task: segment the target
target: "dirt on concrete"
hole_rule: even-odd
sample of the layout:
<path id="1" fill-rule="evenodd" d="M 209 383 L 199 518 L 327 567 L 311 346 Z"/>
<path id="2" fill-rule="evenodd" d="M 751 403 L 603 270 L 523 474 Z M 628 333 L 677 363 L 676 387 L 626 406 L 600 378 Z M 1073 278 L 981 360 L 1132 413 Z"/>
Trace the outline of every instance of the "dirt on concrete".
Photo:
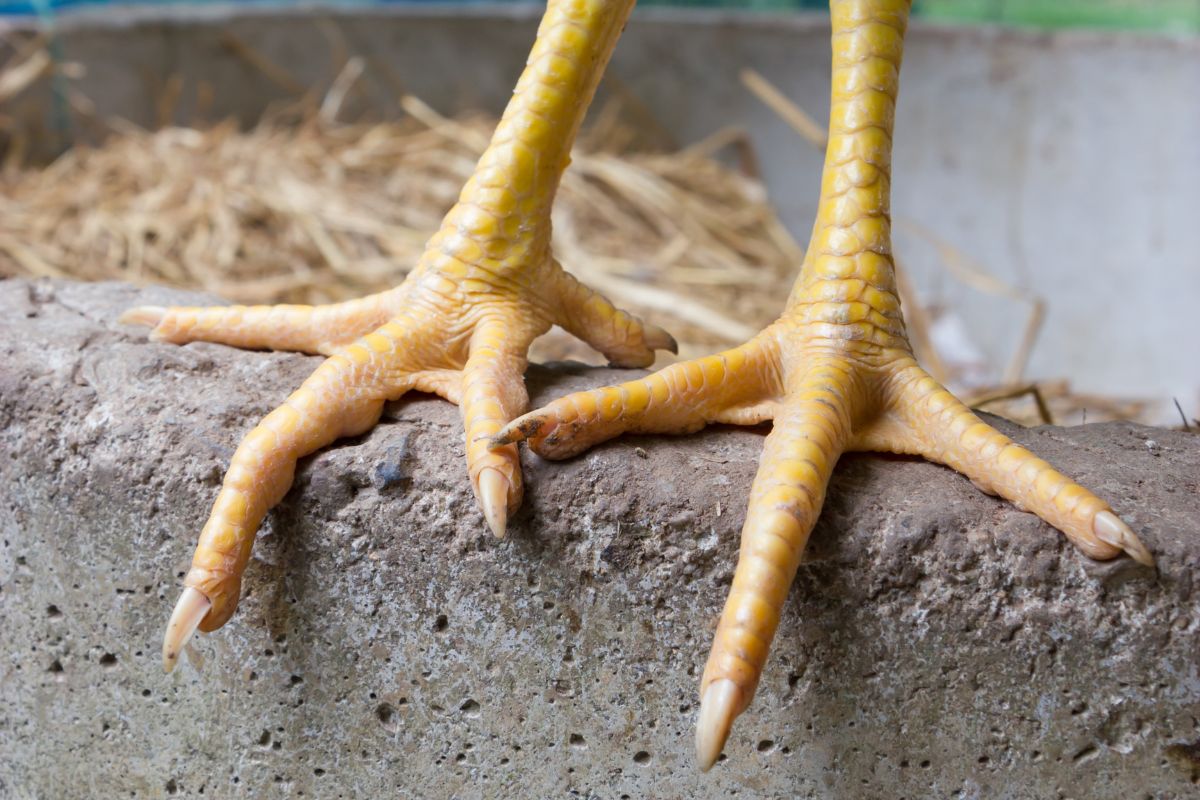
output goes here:
<path id="1" fill-rule="evenodd" d="M 468 485 L 459 410 L 437 399 L 416 396 L 391 406 L 378 428 L 302 461 L 294 488 L 263 524 L 234 620 L 198 643 L 208 663 L 161 673 L 161 633 L 225 466 L 239 438 L 319 363 L 310 356 L 148 343 L 145 330 L 117 325 L 118 313 L 132 305 L 206 302 L 202 297 L 163 289 L 0 280 L 0 796 L 7 798 L 226 797 L 416 797 L 1184 798 L 1198 792 L 1200 735 L 1200 437 L 1124 423 L 1029 429 L 998 423 L 1008 433 L 1106 497 L 1159 558 L 1157 573 L 1125 559 L 1104 564 L 1088 560 L 1039 519 L 983 494 L 951 470 L 910 458 L 844 456 L 797 578 L 757 698 L 735 727 L 724 761 L 702 776 L 691 762 L 697 683 L 733 569 L 746 499 L 765 431 L 721 427 L 683 438 L 627 437 L 560 464 L 525 454 L 526 499 L 504 542 L 489 537 Z M 633 372 L 561 366 L 528 373 L 533 402 L 626 377 Z"/>

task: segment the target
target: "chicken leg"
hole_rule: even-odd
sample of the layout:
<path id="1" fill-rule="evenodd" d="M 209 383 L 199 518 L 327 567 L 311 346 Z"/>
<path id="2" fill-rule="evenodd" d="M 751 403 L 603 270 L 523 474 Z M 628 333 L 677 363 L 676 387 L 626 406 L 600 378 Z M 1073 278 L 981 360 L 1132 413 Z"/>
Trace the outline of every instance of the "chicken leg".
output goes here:
<path id="1" fill-rule="evenodd" d="M 247 348 L 292 350 L 329 356 L 301 387 L 246 435 L 236 450 L 198 545 L 164 640 L 163 663 L 169 672 L 194 630 L 215 631 L 232 616 L 257 529 L 268 510 L 281 499 L 292 483 L 296 460 L 342 437 L 358 435 L 375 426 L 385 403 L 413 390 L 435 393 L 461 406 L 466 432 L 468 473 L 488 526 L 503 537 L 508 517 L 521 504 L 522 487 L 517 448 L 489 446 L 490 439 L 528 404 L 523 378 L 529 344 L 556 323 L 602 352 L 616 366 L 649 366 L 657 349 L 676 350 L 668 333 L 625 313 L 563 271 L 550 252 L 550 209 L 575 136 L 634 0 L 551 0 L 527 65 L 486 152 L 413 271 L 400 287 L 362 299 L 325 307 L 285 306 L 132 309 L 122 317 L 124 322 L 151 325 L 153 338 L 176 343 L 207 341 Z"/>
<path id="2" fill-rule="evenodd" d="M 833 75 L 829 134 L 818 211 L 808 252 L 782 316 L 746 344 L 706 358 L 675 364 L 646 378 L 564 397 L 511 422 L 492 442 L 499 449 L 523 440 L 542 456 L 563 459 L 621 433 L 688 433 L 711 423 L 754 424 L 773 421 L 752 488 L 736 572 L 702 679 L 696 746 L 700 767 L 706 771 L 717 759 L 734 720 L 750 704 L 805 544 L 819 513 L 832 469 L 843 451 L 875 451 L 919 455 L 962 472 L 984 491 L 998 494 L 1054 525 L 1090 558 L 1111 559 L 1123 553 L 1151 565 L 1151 555 L 1107 503 L 983 422 L 916 363 L 905 331 L 896 284 L 890 237 L 889 192 L 893 121 L 903 43 L 910 3 L 905 0 L 832 0 Z"/>

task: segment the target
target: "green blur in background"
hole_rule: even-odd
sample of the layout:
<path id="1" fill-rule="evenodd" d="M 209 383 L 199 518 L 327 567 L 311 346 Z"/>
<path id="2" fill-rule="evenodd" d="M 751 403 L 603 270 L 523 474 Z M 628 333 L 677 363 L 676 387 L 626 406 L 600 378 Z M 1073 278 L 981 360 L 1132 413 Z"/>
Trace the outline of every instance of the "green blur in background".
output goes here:
<path id="1" fill-rule="evenodd" d="M 1047 28 L 1092 28 L 1189 33 L 1200 33 L 1200 0 L 914 0 L 914 16 L 937 21 L 990 23 Z M 667 5 L 734 8 L 780 11 L 794 9 L 819 11 L 828 9 L 827 0 L 642 0 L 642 5 Z"/>
<path id="2" fill-rule="evenodd" d="M 1066 28 L 1088 28 L 1131 31 L 1145 31 L 1191 35 L 1200 34 L 1200 0 L 914 0 L 913 16 L 929 20 L 971 24 L 997 24 L 1047 29 Z M 0 14 L 36 15 L 48 18 L 76 7 L 119 5 L 193 5 L 230 4 L 230 0 L 0 0 Z M 640 0 L 641 5 L 673 6 L 754 10 L 781 13 L 790 11 L 827 12 L 829 0 Z M 364 6 L 410 3 L 437 5 L 497 2 L 531 3 L 545 0 L 316 0 L 315 5 Z M 256 6 L 289 6 L 305 4 L 306 0 L 232 0 L 237 5 Z"/>

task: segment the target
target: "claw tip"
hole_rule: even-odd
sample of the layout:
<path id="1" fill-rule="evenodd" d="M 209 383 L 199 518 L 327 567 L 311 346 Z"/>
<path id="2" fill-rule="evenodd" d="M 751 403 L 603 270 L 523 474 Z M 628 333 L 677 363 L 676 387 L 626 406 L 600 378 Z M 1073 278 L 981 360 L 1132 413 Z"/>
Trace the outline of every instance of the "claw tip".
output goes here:
<path id="1" fill-rule="evenodd" d="M 542 433 L 545 426 L 545 420 L 531 413 L 512 421 L 498 432 L 491 440 L 490 445 L 491 449 L 496 449 L 500 447 L 528 440 Z"/>
<path id="2" fill-rule="evenodd" d="M 506 428 L 500 431 L 496 436 L 492 437 L 488 440 L 488 449 L 495 450 L 513 443 L 518 440 L 514 435 L 513 431 Z"/>
<path id="3" fill-rule="evenodd" d="M 674 355 L 679 355 L 679 346 L 677 340 L 670 334 L 664 331 L 666 339 L 666 344 L 664 348 Z"/>
<path id="4" fill-rule="evenodd" d="M 673 354 L 677 355 L 679 351 L 678 343 L 674 337 L 664 329 L 658 326 L 645 324 L 645 341 L 648 347 L 652 350 L 666 350 Z"/>
<path id="5" fill-rule="evenodd" d="M 506 532 L 508 497 L 509 484 L 506 478 L 495 469 L 485 468 L 480 472 L 478 480 L 478 498 L 488 525 L 495 536 L 501 539 L 505 537 Z"/>
<path id="6" fill-rule="evenodd" d="M 707 772 L 717 760 L 728 736 L 734 719 L 738 712 L 739 689 L 732 680 L 726 678 L 713 681 L 705 690 L 701 700 L 700 710 L 696 733 L 696 751 L 698 763 L 702 772 Z"/>
<path id="7" fill-rule="evenodd" d="M 162 655 L 164 671 L 170 674 L 177 665 L 180 653 L 188 643 L 199 624 L 207 614 L 212 605 L 211 601 L 201 592 L 193 587 L 186 587 L 178 600 L 169 620 L 164 638 Z"/>
<path id="8" fill-rule="evenodd" d="M 1110 511 L 1101 511 L 1095 515 L 1093 523 L 1093 531 L 1097 538 L 1106 543 L 1122 550 L 1137 562 L 1150 567 L 1154 567 L 1154 560 L 1152 555 L 1136 536 L 1131 528 Z"/>

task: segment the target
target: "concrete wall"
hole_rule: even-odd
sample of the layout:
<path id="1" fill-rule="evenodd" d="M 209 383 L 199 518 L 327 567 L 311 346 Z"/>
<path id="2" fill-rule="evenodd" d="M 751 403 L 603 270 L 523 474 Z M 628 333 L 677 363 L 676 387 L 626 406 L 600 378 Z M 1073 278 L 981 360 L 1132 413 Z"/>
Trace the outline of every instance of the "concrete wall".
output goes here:
<path id="1" fill-rule="evenodd" d="M 715 427 L 689 437 L 622 437 L 570 461 L 551 463 L 524 453 L 525 499 L 503 542 L 488 534 L 466 477 L 459 410 L 435 398 L 405 398 L 373 430 L 301 461 L 293 488 L 260 530 L 236 615 L 223 629 L 196 640 L 208 663 L 161 673 L 163 628 L 230 453 L 244 432 L 320 362 L 311 356 L 149 342 L 144 330 L 115 323 L 129 306 L 212 302 L 196 294 L 124 285 L 11 280 L 0 282 L 0 794 L 4 800 L 391 798 L 419 800 L 520 799 L 1028 800 L 1035 798 L 1194 800 L 1200 776 L 1200 492 L 1200 436 L 1121 423 L 1002 430 L 1103 494 L 1156 555 L 1157 573 L 1126 559 L 1093 563 L 1038 518 L 980 492 L 963 476 L 924 461 L 853 454 L 839 463 L 789 598 L 754 703 L 736 723 L 722 763 L 702 776 L 692 757 L 698 683 L 733 570 L 762 431 Z M 532 402 L 635 375 L 632 371 L 530 369 Z"/>
<path id="2" fill-rule="evenodd" d="M 1200 415 L 1200 363 L 1191 331 L 1200 295 L 1200 95 L 1200 40 L 1084 33 L 1040 33 L 917 26 L 911 32 L 899 111 L 894 184 L 894 212 L 932 228 L 985 264 L 995 276 L 1047 299 L 1049 312 L 1028 373 L 1031 377 L 1069 377 L 1077 389 L 1129 396 L 1178 397 L 1188 410 Z M 146 122 L 153 119 L 153 96 L 168 75 L 181 74 L 189 81 L 177 117 L 192 121 L 196 80 L 216 86 L 213 114 L 253 120 L 269 102 L 289 96 L 229 48 L 229 33 L 271 58 L 305 85 L 329 85 L 338 48 L 366 56 L 376 65 L 355 108 L 396 113 L 394 77 L 444 112 L 473 106 L 499 112 L 522 65 L 540 12 L 536 7 L 420 7 L 367 10 L 237 11 L 220 8 L 92 12 L 63 21 L 64 55 L 89 67 L 79 87 L 104 112 Z M 756 68 L 821 120 L 828 111 L 828 22 L 820 16 L 751 16 L 657 10 L 639 12 L 618 49 L 605 90 L 632 91 L 679 142 L 687 143 L 732 124 L 751 131 L 774 199 L 802 241 L 815 210 L 820 158 L 741 85 L 737 75 L 744 66 Z M 1014 350 L 1027 309 L 1022 304 L 979 293 L 949 277 L 928 247 L 901 232 L 897 241 L 925 302 L 956 304 L 973 338 L 994 364 L 1004 364 Z M 25 120 L 46 120 L 45 93 L 27 98 Z"/>

